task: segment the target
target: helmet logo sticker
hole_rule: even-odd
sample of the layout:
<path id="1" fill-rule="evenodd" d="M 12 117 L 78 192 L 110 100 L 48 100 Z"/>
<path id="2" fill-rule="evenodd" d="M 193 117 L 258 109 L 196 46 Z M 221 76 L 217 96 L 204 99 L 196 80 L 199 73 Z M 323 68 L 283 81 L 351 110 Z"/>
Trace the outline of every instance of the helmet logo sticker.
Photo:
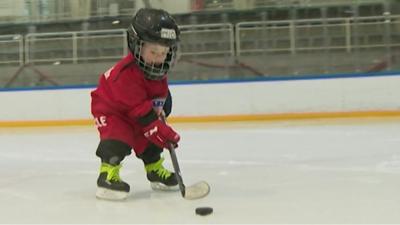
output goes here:
<path id="1" fill-rule="evenodd" d="M 170 39 L 176 39 L 176 33 L 174 29 L 170 29 L 162 28 L 161 31 L 161 38 Z"/>

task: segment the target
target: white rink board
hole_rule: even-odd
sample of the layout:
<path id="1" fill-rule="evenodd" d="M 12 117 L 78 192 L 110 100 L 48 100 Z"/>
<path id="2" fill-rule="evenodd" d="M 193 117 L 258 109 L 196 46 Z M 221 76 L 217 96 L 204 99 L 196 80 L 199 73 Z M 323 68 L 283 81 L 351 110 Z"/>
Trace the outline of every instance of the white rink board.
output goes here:
<path id="1" fill-rule="evenodd" d="M 338 112 L 384 110 L 400 110 L 400 75 L 385 76 L 348 78 L 301 80 L 224 83 L 196 84 L 172 85 L 171 89 L 173 96 L 173 116 L 208 116 L 254 114 L 294 113 L 311 112 Z M 24 91 L 0 91 L 0 104 L 2 108 L 0 112 L 1 121 L 60 120 L 91 119 L 90 110 L 90 88 L 79 89 L 40 90 Z"/>

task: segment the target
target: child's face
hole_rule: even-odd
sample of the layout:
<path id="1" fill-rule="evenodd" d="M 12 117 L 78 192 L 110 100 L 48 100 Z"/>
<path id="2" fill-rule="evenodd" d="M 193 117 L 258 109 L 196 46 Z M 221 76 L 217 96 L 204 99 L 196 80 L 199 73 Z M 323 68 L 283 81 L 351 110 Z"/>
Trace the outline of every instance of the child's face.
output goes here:
<path id="1" fill-rule="evenodd" d="M 158 65 L 163 64 L 165 60 L 169 51 L 169 47 L 164 46 L 159 44 L 146 42 L 143 45 L 141 55 L 144 61 L 148 64 L 153 65 L 151 64 Z"/>

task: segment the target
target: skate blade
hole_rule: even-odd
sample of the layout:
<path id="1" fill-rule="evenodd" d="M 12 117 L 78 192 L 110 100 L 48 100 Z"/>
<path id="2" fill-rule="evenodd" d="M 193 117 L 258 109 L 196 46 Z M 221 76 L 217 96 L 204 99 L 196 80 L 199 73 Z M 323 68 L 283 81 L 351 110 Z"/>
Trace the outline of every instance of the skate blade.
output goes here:
<path id="1" fill-rule="evenodd" d="M 117 201 L 126 199 L 129 193 L 130 192 L 119 191 L 111 190 L 104 188 L 98 187 L 96 193 L 96 197 L 100 199 Z"/>
<path id="2" fill-rule="evenodd" d="M 177 191 L 179 190 L 179 186 L 178 185 L 172 186 L 168 186 L 158 182 L 150 182 L 151 188 L 156 191 L 170 191 L 172 192 Z"/>
<path id="3" fill-rule="evenodd" d="M 184 198 L 187 199 L 191 200 L 203 198 L 207 196 L 210 192 L 210 186 L 207 182 L 203 181 L 201 181 L 199 182 L 194 184 L 190 186 L 186 186 L 185 189 L 185 191 Z"/>

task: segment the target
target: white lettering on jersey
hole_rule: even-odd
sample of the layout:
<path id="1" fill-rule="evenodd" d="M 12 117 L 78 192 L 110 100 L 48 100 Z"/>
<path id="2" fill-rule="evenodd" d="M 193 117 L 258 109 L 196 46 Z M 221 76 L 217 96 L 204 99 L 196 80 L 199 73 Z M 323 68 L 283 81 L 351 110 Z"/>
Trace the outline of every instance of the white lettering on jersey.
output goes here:
<path id="1" fill-rule="evenodd" d="M 97 128 L 103 127 L 107 126 L 106 117 L 107 116 L 99 116 L 101 117 L 96 117 L 95 120 L 95 124 Z"/>
<path id="2" fill-rule="evenodd" d="M 111 73 L 114 68 L 115 67 L 112 67 L 104 73 L 105 78 L 108 79 L 111 74 Z"/>

